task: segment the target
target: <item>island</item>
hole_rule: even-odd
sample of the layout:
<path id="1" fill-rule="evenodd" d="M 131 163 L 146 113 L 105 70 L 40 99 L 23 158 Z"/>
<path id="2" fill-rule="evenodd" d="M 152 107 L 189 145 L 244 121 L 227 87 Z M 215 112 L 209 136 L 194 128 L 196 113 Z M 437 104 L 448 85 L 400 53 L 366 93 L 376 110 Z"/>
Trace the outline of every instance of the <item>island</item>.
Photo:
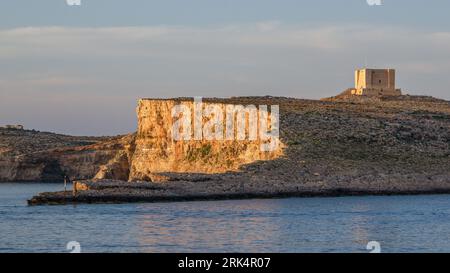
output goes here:
<path id="1" fill-rule="evenodd" d="M 403 95 L 396 87 L 392 70 L 357 71 L 356 88 L 349 89 L 337 96 L 320 100 L 311 100 L 271 96 L 219 98 L 203 98 L 200 102 L 194 98 L 154 99 L 140 99 L 137 108 L 138 129 L 133 134 L 111 137 L 75 137 L 8 128 L 0 128 L 1 143 L 9 143 L 0 147 L 0 181 L 61 181 L 65 175 L 74 181 L 74 191 L 41 193 L 27 201 L 31 205 L 86 203 L 150 202 L 317 196 L 421 194 L 450 193 L 450 102 L 432 97 Z"/>

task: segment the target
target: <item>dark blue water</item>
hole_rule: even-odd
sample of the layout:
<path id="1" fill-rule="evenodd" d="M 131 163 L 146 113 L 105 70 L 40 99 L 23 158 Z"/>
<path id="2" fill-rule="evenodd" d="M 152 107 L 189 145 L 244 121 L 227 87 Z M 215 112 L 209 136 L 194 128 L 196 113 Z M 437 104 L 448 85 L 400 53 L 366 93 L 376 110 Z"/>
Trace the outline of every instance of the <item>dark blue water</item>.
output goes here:
<path id="1" fill-rule="evenodd" d="M 366 246 L 369 241 L 379 241 L 382 252 L 450 252 L 450 195 L 374 197 L 312 198 L 303 198 L 206 202 L 192 202 L 141 204 L 55 206 L 28 207 L 25 200 L 37 192 L 59 190 L 63 186 L 52 184 L 0 184 L 0 252 L 67 252 L 66 246 L 69 241 L 80 242 L 82 252 L 367 252 Z"/>

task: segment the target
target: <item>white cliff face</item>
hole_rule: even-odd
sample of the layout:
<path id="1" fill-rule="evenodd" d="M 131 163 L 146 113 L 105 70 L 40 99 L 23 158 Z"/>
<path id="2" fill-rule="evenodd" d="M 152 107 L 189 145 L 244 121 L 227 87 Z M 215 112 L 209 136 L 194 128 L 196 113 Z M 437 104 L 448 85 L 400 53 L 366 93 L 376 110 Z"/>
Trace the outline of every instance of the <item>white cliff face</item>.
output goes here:
<path id="1" fill-rule="evenodd" d="M 196 121 L 195 112 L 194 101 L 184 100 L 154 100 L 144 99 L 139 101 L 137 109 L 138 121 L 138 130 L 135 143 L 136 147 L 131 161 L 130 180 L 158 180 L 162 178 L 157 173 L 172 172 L 205 173 L 209 174 L 236 171 L 243 165 L 257 161 L 275 159 L 283 154 L 282 145 L 278 140 L 276 149 L 267 152 L 260 149 L 267 141 L 258 137 L 252 140 L 226 140 L 226 124 L 222 127 L 214 127 L 211 131 L 215 136 L 222 135 L 224 139 L 205 139 L 205 128 L 211 124 L 210 121 L 215 115 L 203 115 L 201 119 Z M 174 115 L 173 109 L 177 105 L 189 110 L 191 116 L 184 120 L 190 122 L 184 127 L 189 127 L 191 140 L 178 140 L 174 135 L 174 124 L 182 119 L 183 115 Z M 207 112 L 211 107 L 224 113 L 223 120 L 225 121 L 227 104 L 219 103 L 203 103 L 201 111 Z M 200 139 L 196 138 L 195 127 L 201 125 Z M 237 132 L 237 125 L 233 130 L 235 136 Z"/>

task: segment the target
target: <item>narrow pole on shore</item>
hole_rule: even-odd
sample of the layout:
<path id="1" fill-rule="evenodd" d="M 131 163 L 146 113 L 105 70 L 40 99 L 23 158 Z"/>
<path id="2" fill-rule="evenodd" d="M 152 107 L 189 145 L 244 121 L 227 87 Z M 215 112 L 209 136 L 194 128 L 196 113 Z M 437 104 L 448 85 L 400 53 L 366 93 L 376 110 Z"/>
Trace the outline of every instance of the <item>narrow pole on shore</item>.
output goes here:
<path id="1" fill-rule="evenodd" d="M 77 182 L 75 181 L 73 181 L 73 197 L 76 197 L 77 193 Z"/>

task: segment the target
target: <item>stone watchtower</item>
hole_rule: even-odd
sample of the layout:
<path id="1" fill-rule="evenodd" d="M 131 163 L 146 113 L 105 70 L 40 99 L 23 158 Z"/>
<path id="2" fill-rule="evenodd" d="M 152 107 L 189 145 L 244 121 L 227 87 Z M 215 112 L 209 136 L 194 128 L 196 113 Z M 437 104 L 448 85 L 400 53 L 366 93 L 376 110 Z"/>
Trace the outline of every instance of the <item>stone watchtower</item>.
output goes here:
<path id="1" fill-rule="evenodd" d="M 402 95 L 401 90 L 395 87 L 395 69 L 361 69 L 355 71 L 355 88 L 351 89 L 351 95 L 370 96 L 398 96 Z"/>

